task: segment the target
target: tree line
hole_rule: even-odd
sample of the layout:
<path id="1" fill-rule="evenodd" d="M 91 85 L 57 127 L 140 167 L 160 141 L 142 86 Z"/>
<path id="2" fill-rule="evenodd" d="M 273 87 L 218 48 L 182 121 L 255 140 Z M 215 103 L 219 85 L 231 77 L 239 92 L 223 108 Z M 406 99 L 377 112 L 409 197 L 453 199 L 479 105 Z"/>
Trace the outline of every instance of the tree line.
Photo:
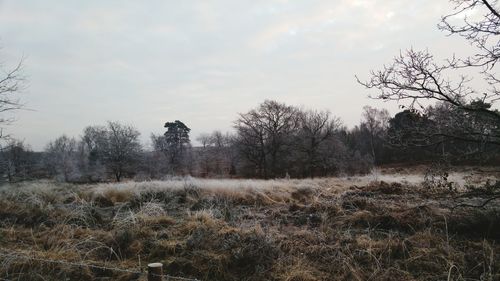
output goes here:
<path id="1" fill-rule="evenodd" d="M 387 110 L 364 107 L 360 124 L 349 130 L 339 118 L 326 111 L 311 110 L 268 100 L 247 112 L 238 114 L 232 133 L 213 132 L 197 136 L 198 146 L 192 147 L 189 127 L 181 121 L 166 122 L 164 135 L 151 135 L 152 147 L 146 148 L 139 142 L 139 131 L 135 127 L 110 121 L 105 126 L 87 126 L 79 138 L 61 136 L 48 144 L 44 152 L 33 152 L 26 143 L 4 136 L 0 128 L 0 140 L 11 140 L 0 149 L 0 175 L 3 180 L 13 182 L 26 179 L 51 178 L 73 182 L 120 181 L 124 178 L 155 179 L 180 175 L 189 175 L 205 177 L 298 178 L 367 173 L 374 165 L 411 164 L 444 160 L 452 164 L 500 164 L 500 112 L 497 107 L 500 100 L 500 80 L 497 76 L 497 63 L 500 58 L 499 37 L 500 31 L 500 15 L 495 1 L 453 0 L 454 11 L 442 17 L 438 27 L 449 35 L 459 36 L 476 49 L 471 55 L 459 58 L 454 55 L 440 62 L 428 51 L 409 50 L 402 52 L 380 70 L 372 71 L 368 80 L 358 82 L 367 88 L 378 90 L 379 94 L 371 97 L 382 100 L 398 102 L 402 110 L 392 117 Z M 23 87 L 20 63 L 9 70 L 3 69 L 0 79 L 0 114 L 23 107 L 15 94 Z M 471 86 L 471 73 L 481 85 L 478 90 Z M 9 123 L 12 119 L 1 115 L 0 124 Z M 473 19 L 467 16 L 472 13 L 478 14 Z"/>
<path id="2" fill-rule="evenodd" d="M 63 135 L 50 142 L 43 152 L 34 152 L 23 141 L 11 140 L 0 152 L 0 171 L 3 181 L 13 182 L 27 179 L 50 178 L 68 182 L 87 182 L 120 181 L 125 178 L 138 180 L 161 179 L 174 176 L 267 178 L 301 178 L 361 174 L 368 173 L 376 165 L 424 163 L 439 159 L 445 159 L 456 164 L 500 164 L 500 146 L 498 142 L 499 123 L 487 116 L 459 110 L 444 103 L 429 106 L 423 111 L 405 109 L 391 117 L 387 110 L 364 106 L 360 124 L 349 130 L 339 118 L 326 111 L 311 110 L 270 100 L 266 100 L 255 108 L 239 114 L 234 122 L 234 133 L 213 132 L 201 134 L 195 138 L 199 145 L 192 146 L 190 136 L 190 128 L 179 120 L 164 123 L 165 133 L 161 135 L 151 134 L 151 147 L 146 148 L 139 140 L 140 134 L 135 127 L 117 122 L 109 122 L 103 126 L 87 126 L 79 138 Z"/>

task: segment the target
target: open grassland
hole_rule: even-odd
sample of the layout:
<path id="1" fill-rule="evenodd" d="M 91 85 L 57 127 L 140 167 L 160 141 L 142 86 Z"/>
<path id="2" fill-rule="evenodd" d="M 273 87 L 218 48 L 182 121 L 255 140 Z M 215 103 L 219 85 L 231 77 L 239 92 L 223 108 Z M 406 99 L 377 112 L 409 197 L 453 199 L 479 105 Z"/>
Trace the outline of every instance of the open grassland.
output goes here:
<path id="1" fill-rule="evenodd" d="M 500 280 L 500 221 L 499 204 L 494 202 L 484 208 L 452 208 L 460 203 L 475 204 L 482 202 L 481 196 L 465 197 L 446 188 L 423 188 L 421 175 L 391 169 L 360 177 L 301 180 L 224 180 L 187 178 L 164 181 L 138 182 L 86 185 L 57 184 L 49 181 L 0 186 L 0 279 L 15 280 L 145 280 L 143 274 L 133 272 L 142 270 L 147 262 L 162 262 L 168 275 L 196 278 L 202 280 L 276 280 L 299 281 L 330 280 Z M 464 190 L 467 184 L 481 185 L 487 178 L 498 179 L 498 173 L 455 173 L 449 175 L 456 190 Z M 125 269 L 131 272 L 112 270 L 104 267 Z M 91 267 L 77 264 L 96 265 Z"/>

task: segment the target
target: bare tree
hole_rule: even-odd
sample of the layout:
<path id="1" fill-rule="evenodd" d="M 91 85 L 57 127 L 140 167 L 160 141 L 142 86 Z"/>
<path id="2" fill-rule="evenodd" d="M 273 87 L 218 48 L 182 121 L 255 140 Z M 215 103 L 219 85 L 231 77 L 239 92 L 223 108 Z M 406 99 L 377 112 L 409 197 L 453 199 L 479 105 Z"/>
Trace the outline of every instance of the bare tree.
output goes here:
<path id="1" fill-rule="evenodd" d="M 403 102 L 408 100 L 408 106 L 413 109 L 419 108 L 424 109 L 423 100 L 431 100 L 448 104 L 455 109 L 461 111 L 463 115 L 470 119 L 481 119 L 488 124 L 489 130 L 477 130 L 463 134 L 457 134 L 457 132 L 428 132 L 429 140 L 439 136 L 446 138 L 452 138 L 468 142 L 483 142 L 500 145 L 500 113 L 497 106 L 500 99 L 500 93 L 498 89 L 500 82 L 496 75 L 496 64 L 500 56 L 499 38 L 500 32 L 500 16 L 496 9 L 497 1 L 451 0 L 456 9 L 449 15 L 444 16 L 439 27 L 453 35 L 458 35 L 469 41 L 472 45 L 477 47 L 477 52 L 469 57 L 458 59 L 454 57 L 442 63 L 437 63 L 432 55 L 427 51 L 416 51 L 411 49 L 397 56 L 391 64 L 378 71 L 371 71 L 371 79 L 365 82 L 357 81 L 368 88 L 374 88 L 379 90 L 379 94 L 373 98 Z M 483 81 L 490 87 L 486 92 L 473 89 L 470 85 L 471 78 L 463 74 L 466 68 L 468 73 L 474 71 L 484 78 Z M 482 13 L 482 16 L 475 20 L 465 17 L 470 12 Z M 464 17 L 461 25 L 452 24 L 452 18 Z M 484 117 L 478 118 L 479 114 Z"/>
<path id="2" fill-rule="evenodd" d="M 383 139 L 388 126 L 388 124 L 390 117 L 389 112 L 385 109 L 378 110 L 378 109 L 369 106 L 365 106 L 363 109 L 361 127 L 366 129 L 369 135 L 371 154 L 375 163 L 377 163 L 378 157 L 376 150 L 377 143 L 380 144 Z"/>
<path id="3" fill-rule="evenodd" d="M 458 61 L 463 66 L 478 66 L 485 67 L 483 70 L 486 77 L 491 77 L 495 85 L 497 80 L 490 76 L 493 68 L 500 57 L 500 50 L 498 44 L 498 37 L 500 30 L 500 13 L 498 10 L 498 0 L 449 0 L 454 6 L 454 11 L 451 13 L 442 17 L 441 22 L 437 27 L 451 35 L 457 35 L 462 37 L 477 48 L 478 52 L 471 56 L 465 58 Z M 462 18 L 461 24 L 452 23 L 458 18 Z M 479 12 L 478 17 L 468 15 Z"/>
<path id="4" fill-rule="evenodd" d="M 259 106 L 259 107 L 244 114 L 240 114 L 239 118 L 235 123 L 235 127 L 238 133 L 238 143 L 241 153 L 247 160 L 256 165 L 260 177 L 267 178 L 270 176 L 284 175 L 286 168 L 285 157 L 289 150 L 292 140 L 291 135 L 298 127 L 298 108 L 274 101 L 267 100 Z"/>
<path id="5" fill-rule="evenodd" d="M 254 166 L 259 177 L 267 178 L 268 174 L 268 168 L 266 156 L 266 145 L 267 137 L 258 114 L 255 110 L 253 110 L 245 114 L 240 114 L 239 118 L 235 123 L 235 127 L 237 131 L 237 138 L 236 142 L 238 150 L 241 155 L 249 164 Z"/>
<path id="6" fill-rule="evenodd" d="M 293 144 L 290 137 L 293 132 L 299 127 L 299 112 L 298 108 L 274 101 L 267 100 L 259 106 L 260 117 L 268 139 L 267 148 L 267 153 L 270 157 L 270 168 L 273 177 L 279 175 L 284 176 L 283 172 L 286 172 L 286 165 L 284 159 L 286 154 L 289 153 Z"/>
<path id="7" fill-rule="evenodd" d="M 497 153 L 500 145 L 500 113 L 498 106 L 500 99 L 500 79 L 497 75 L 497 63 L 500 57 L 500 14 L 497 0 L 449 0 L 454 6 L 453 12 L 442 17 L 439 27 L 450 35 L 459 35 L 477 49 L 474 53 L 464 58 L 454 56 L 439 64 L 428 51 L 416 51 L 411 49 L 398 55 L 391 64 L 384 66 L 382 70 L 372 71 L 370 79 L 365 82 L 357 81 L 368 88 L 378 89 L 380 93 L 373 98 L 399 102 L 409 107 L 392 122 L 401 125 L 412 124 L 410 130 L 400 130 L 399 136 L 421 146 L 441 146 L 443 156 L 446 142 L 472 143 L 477 145 L 473 152 L 482 152 L 487 145 L 495 145 Z M 427 110 L 423 101 L 432 101 L 441 103 L 441 110 L 446 108 L 446 115 L 451 118 L 437 118 L 436 111 Z M 480 77 L 486 90 L 471 87 L 470 73 L 475 73 L 475 78 Z M 485 204 L 499 198 L 498 192 L 486 200 Z M 468 155 L 469 151 L 462 149 L 457 154 Z"/>
<path id="8" fill-rule="evenodd" d="M 65 182 L 71 181 L 75 178 L 76 168 L 76 159 L 77 143 L 75 139 L 64 135 L 51 142 L 48 144 L 45 150 L 45 165 L 49 171 L 50 175 L 58 177 Z"/>
<path id="9" fill-rule="evenodd" d="M 222 132 L 215 130 L 211 135 L 211 139 L 212 153 L 214 161 L 214 173 L 219 176 L 230 174 L 232 173 L 233 166 L 232 151 L 232 145 L 231 136 L 228 134 L 223 134 Z"/>
<path id="10" fill-rule="evenodd" d="M 109 167 L 115 176 L 116 181 L 120 181 L 123 175 L 128 172 L 136 172 L 132 170 L 137 162 L 141 152 L 142 152 L 142 147 L 139 141 L 140 134 L 138 130 L 131 126 L 121 124 L 117 122 L 108 122 L 107 129 L 108 127 L 108 147 L 105 164 Z"/>
<path id="11" fill-rule="evenodd" d="M 319 167 L 325 164 L 323 159 L 320 154 L 325 151 L 323 149 L 325 145 L 332 147 L 334 146 L 327 143 L 333 138 L 335 138 L 335 133 L 341 126 L 341 122 L 339 118 L 332 117 L 329 111 L 319 111 L 309 110 L 300 114 L 300 129 L 299 127 L 297 146 L 300 151 L 305 155 L 305 161 L 301 161 L 305 164 L 305 169 L 309 177 L 314 177 L 314 171 Z"/>
<path id="12" fill-rule="evenodd" d="M 8 182 L 15 182 L 21 180 L 25 180 L 33 176 L 33 172 L 35 164 L 35 160 L 33 156 L 33 151 L 24 142 L 19 140 L 11 139 L 7 144 L 7 145 L 0 150 L 0 172 L 3 174 L 1 175 L 6 177 Z"/>
<path id="13" fill-rule="evenodd" d="M 212 169 L 213 157 L 211 149 L 212 137 L 210 134 L 204 133 L 199 135 L 196 139 L 201 145 L 197 152 L 197 158 L 201 176 L 205 177 L 210 175 L 209 174 L 211 173 Z"/>
<path id="14" fill-rule="evenodd" d="M 138 161 L 142 150 L 142 146 L 139 141 L 140 132 L 132 126 L 120 124 L 119 122 L 108 122 L 107 127 L 99 126 L 87 127 L 84 131 L 83 141 L 86 145 L 89 152 L 89 157 L 93 163 L 102 163 L 109 173 L 111 173 L 117 181 L 121 181 L 124 175 L 131 174 L 135 172 L 134 168 Z"/>
<path id="15" fill-rule="evenodd" d="M 227 134 L 224 134 L 219 131 L 215 131 L 210 134 L 200 134 L 197 138 L 201 145 L 197 150 L 198 165 L 202 176 L 209 176 L 213 175 L 220 176 L 226 176 L 231 174 L 232 166 L 233 165 L 231 136 Z"/>
<path id="16" fill-rule="evenodd" d="M 22 67 L 23 59 L 17 65 L 12 68 L 8 70 L 4 68 L 4 66 L 0 64 L 0 124 L 7 124 L 13 121 L 13 118 L 5 114 L 8 112 L 20 109 L 23 105 L 17 95 L 24 85 L 24 77 L 22 74 Z M 0 128 L 0 138 L 4 137 L 2 128 Z"/>

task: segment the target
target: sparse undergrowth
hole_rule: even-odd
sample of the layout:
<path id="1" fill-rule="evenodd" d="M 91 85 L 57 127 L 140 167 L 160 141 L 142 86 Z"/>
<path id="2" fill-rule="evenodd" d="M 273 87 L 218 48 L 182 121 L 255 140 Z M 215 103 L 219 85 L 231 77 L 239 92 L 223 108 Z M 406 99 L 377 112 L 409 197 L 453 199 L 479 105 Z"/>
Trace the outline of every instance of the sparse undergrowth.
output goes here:
<path id="1" fill-rule="evenodd" d="M 139 271 L 148 262 L 162 262 L 168 275 L 198 278 L 202 280 L 275 280 L 298 281 L 331 280 L 500 280 L 500 214 L 497 202 L 486 208 L 451 208 L 454 203 L 451 192 L 424 189 L 420 185 L 405 183 L 370 182 L 338 179 L 254 181 L 188 179 L 175 181 L 92 185 L 62 185 L 46 182 L 6 186 L 0 190 L 0 277 L 15 280 L 93 280 L 104 277 L 114 280 L 145 280 L 143 275 L 61 263 L 50 263 L 46 260 L 91 264 Z M 13 253 L 32 257 L 25 259 L 2 255 Z"/>

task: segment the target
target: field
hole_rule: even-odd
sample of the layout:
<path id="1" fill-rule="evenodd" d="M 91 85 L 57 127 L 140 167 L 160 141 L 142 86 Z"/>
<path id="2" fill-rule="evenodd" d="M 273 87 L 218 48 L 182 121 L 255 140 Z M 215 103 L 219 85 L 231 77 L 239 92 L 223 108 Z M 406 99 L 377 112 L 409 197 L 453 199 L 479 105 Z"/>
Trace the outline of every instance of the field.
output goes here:
<path id="1" fill-rule="evenodd" d="M 389 169 L 374 172 L 369 176 L 298 180 L 239 180 L 180 178 L 166 181 L 132 182 L 86 185 L 76 185 L 42 181 L 0 186 L 0 280 L 147 280 L 140 272 L 148 262 L 162 262 L 167 275 L 204 280 L 275 280 L 298 281 L 331 280 L 500 280 L 500 217 L 498 201 L 481 208 L 463 206 L 481 204 L 486 198 L 466 192 L 473 186 L 480 186 L 499 178 L 499 173 L 472 168 L 449 174 L 446 186 L 431 186 L 422 184 L 423 174 L 417 170 Z"/>

